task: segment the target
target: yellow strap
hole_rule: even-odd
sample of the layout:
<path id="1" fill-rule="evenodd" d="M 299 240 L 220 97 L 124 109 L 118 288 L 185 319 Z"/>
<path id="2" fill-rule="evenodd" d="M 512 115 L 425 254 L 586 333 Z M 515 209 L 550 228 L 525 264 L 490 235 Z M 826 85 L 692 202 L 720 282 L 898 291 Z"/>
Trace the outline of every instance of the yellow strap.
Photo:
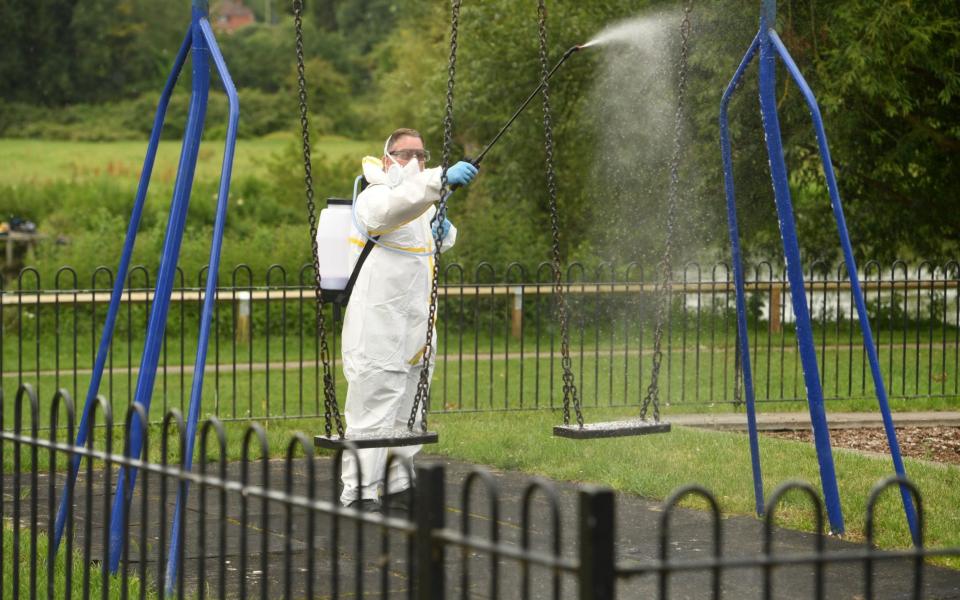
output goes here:
<path id="1" fill-rule="evenodd" d="M 379 229 L 373 229 L 367 231 L 370 236 L 378 236 L 383 235 L 394 232 L 410 222 L 408 221 L 394 227 L 385 228 Z"/>
<path id="2" fill-rule="evenodd" d="M 416 365 L 420 361 L 424 354 L 426 349 L 426 344 L 420 350 L 408 363 L 410 365 Z"/>
<path id="3" fill-rule="evenodd" d="M 420 247 L 405 247 L 378 241 L 377 243 L 397 250 L 414 253 L 433 251 L 431 249 Z M 365 247 L 366 242 L 363 240 L 352 236 L 348 238 L 349 243 L 356 245 L 360 247 Z"/>

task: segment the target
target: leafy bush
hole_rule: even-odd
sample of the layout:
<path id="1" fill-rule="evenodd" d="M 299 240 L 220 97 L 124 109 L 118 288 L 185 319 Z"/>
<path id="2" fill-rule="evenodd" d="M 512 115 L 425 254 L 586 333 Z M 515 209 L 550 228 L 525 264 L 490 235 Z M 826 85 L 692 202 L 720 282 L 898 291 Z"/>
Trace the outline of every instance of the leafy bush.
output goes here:
<path id="1" fill-rule="evenodd" d="M 52 111 L 20 104 L 8 104 L 0 106 L 0 137 L 82 141 L 140 140 L 149 136 L 152 128 L 159 98 L 158 94 L 145 94 L 133 99 L 95 105 L 75 105 Z M 253 88 L 240 91 L 241 118 L 238 133 L 241 138 L 260 137 L 274 132 L 293 131 L 299 126 L 296 99 L 292 93 L 268 93 Z M 204 134 L 206 138 L 223 139 L 226 134 L 228 111 L 227 97 L 220 90 L 211 89 L 208 102 Z M 172 95 L 167 111 L 162 139 L 179 139 L 183 134 L 189 107 L 190 95 L 188 90 L 180 90 Z M 327 130 L 331 129 L 332 119 L 326 118 Z"/>
<path id="2" fill-rule="evenodd" d="M 50 240 L 37 246 L 33 266 L 50 276 L 63 265 L 69 265 L 86 278 L 101 264 L 115 270 L 120 255 L 132 207 L 133 191 L 129 181 L 100 177 L 77 182 L 57 182 L 40 185 L 0 185 L 0 217 L 17 216 L 35 221 Z M 311 248 L 304 190 L 302 158 L 298 146 L 292 143 L 282 152 L 267 159 L 269 176 L 262 178 L 239 175 L 233 181 L 221 262 L 228 270 L 239 264 L 247 264 L 260 279 L 272 264 L 282 265 L 293 278 L 301 266 L 311 262 Z M 195 276 L 208 262 L 219 184 L 215 181 L 195 181 L 180 253 L 179 266 L 190 276 Z M 133 264 L 143 264 L 155 273 L 165 236 L 172 184 L 155 181 L 151 186 L 143 211 L 133 259 Z M 312 161 L 318 211 L 322 209 L 328 196 L 349 196 L 354 177 L 359 171 L 359 160 L 355 156 L 332 162 L 320 153 Z"/>

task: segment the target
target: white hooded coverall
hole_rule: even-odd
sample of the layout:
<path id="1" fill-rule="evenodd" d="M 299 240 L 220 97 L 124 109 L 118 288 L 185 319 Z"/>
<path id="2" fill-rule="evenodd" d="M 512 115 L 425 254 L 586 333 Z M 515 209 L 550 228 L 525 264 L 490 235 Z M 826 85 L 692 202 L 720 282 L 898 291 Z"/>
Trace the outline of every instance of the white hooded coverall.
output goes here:
<path id="1" fill-rule="evenodd" d="M 416 392 L 423 361 L 433 269 L 433 257 L 394 252 L 375 246 L 366 259 L 356 280 L 346 311 L 342 335 L 342 353 L 344 374 L 348 384 L 345 414 L 348 435 L 406 428 Z M 366 157 L 363 161 L 363 173 L 369 185 L 356 199 L 356 219 L 371 237 L 379 235 L 379 244 L 410 252 L 432 252 L 435 248 L 431 225 L 441 188 L 441 168 L 433 168 L 414 173 L 407 172 L 399 184 L 391 188 L 378 158 Z M 382 485 L 390 495 L 405 490 L 412 485 L 408 468 L 412 468 L 412 458 L 422 448 L 418 446 L 358 450 L 356 458 L 350 451 L 343 454 L 341 503 L 346 504 L 358 499 L 378 499 Z M 355 228 L 350 238 L 354 264 L 367 240 Z M 443 251 L 453 246 L 458 235 L 451 225 L 443 240 Z M 390 473 L 385 473 L 388 450 L 398 457 L 391 464 Z M 357 471 L 358 465 L 362 478 L 358 487 Z M 415 427 L 419 427 L 420 416 L 418 411 Z"/>

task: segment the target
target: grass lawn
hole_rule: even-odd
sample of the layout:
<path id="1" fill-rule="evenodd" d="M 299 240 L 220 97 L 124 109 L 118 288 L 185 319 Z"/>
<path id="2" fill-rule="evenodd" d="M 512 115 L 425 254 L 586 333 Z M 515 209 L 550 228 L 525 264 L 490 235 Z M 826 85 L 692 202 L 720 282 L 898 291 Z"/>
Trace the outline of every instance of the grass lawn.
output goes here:
<path id="1" fill-rule="evenodd" d="M 58 181 L 78 181 L 105 176 L 135 180 L 139 177 L 148 141 L 84 142 L 19 139 L 0 139 L 0 184 L 40 184 Z M 234 176 L 249 175 L 264 175 L 268 157 L 285 149 L 296 140 L 292 135 L 276 134 L 260 138 L 238 140 L 234 166 Z M 376 144 L 329 136 L 313 140 L 312 148 L 315 154 L 325 154 L 333 160 L 346 155 L 361 156 L 366 153 L 376 152 Z M 200 181 L 219 178 L 224 144 L 224 140 L 208 140 L 202 145 L 198 161 L 196 179 Z M 181 141 L 165 140 L 160 143 L 153 178 L 160 183 L 172 183 L 175 176 Z"/>
<path id="2" fill-rule="evenodd" d="M 220 350 L 218 367 L 216 349 L 211 349 L 205 376 L 202 414 L 228 419 L 313 416 L 322 412 L 315 355 L 300 356 L 298 344 L 288 343 L 285 354 L 281 345 L 257 346 L 252 354 L 240 345 L 235 366 L 232 362 L 233 347 L 224 345 Z M 438 362 L 433 384 L 432 411 L 483 411 L 558 408 L 562 403 L 559 356 L 538 358 L 530 351 L 524 358 L 506 358 L 500 353 L 475 359 L 470 355 Z M 676 349 L 665 359 L 661 379 L 661 402 L 664 413 L 733 411 L 733 352 L 717 353 L 713 362 L 702 359 L 698 369 L 688 352 L 686 369 L 681 368 L 685 355 Z M 652 356 L 589 351 L 573 357 L 574 374 L 587 418 L 604 407 L 640 407 L 649 380 Z M 3 417 L 9 425 L 12 421 L 18 377 L 36 387 L 41 408 L 40 423 L 49 423 L 50 402 L 56 389 L 64 386 L 81 406 L 91 377 L 89 369 L 73 375 L 72 345 L 68 353 L 61 352 L 58 376 L 53 352 L 41 357 L 39 372 L 30 347 L 20 356 L 8 355 L 0 383 L 4 392 Z M 895 378 L 886 378 L 893 411 L 957 410 L 960 405 L 951 382 L 944 388 L 926 378 L 931 362 L 924 356 L 917 366 L 912 359 L 901 362 L 900 349 L 893 349 Z M 825 394 L 829 411 L 877 411 L 870 374 L 863 377 L 859 355 L 852 359 L 847 349 L 826 350 Z M 755 389 L 760 411 L 804 411 L 802 376 L 796 352 L 789 352 L 768 367 L 762 362 L 755 371 Z M 168 369 L 158 372 L 151 410 L 151 420 L 159 421 L 168 408 L 186 409 L 192 381 L 193 348 L 188 343 L 181 361 L 179 344 L 169 344 Z M 116 420 L 122 419 L 136 382 L 140 347 L 128 351 L 119 347 L 114 353 L 112 365 L 104 374 L 99 392 L 112 401 Z M 335 370 L 338 397 L 342 403 L 346 391 L 338 360 Z M 16 351 L 16 343 L 7 343 L 4 349 Z M 933 361 L 938 369 L 941 357 L 934 353 Z"/>
<path id="3" fill-rule="evenodd" d="M 72 560 L 70 578 L 68 588 L 66 552 L 57 552 L 52 570 L 53 582 L 53 598 L 68 598 L 67 589 L 71 591 L 69 597 L 101 598 L 103 590 L 103 572 L 98 563 L 84 563 L 81 552 L 76 551 Z M 51 569 L 48 559 L 48 536 L 44 533 L 38 533 L 36 540 L 36 549 L 32 548 L 29 528 L 21 528 L 19 532 L 19 543 L 20 557 L 18 571 L 19 579 L 18 583 L 19 597 L 26 598 L 32 597 L 31 591 L 37 592 L 45 597 Z M 140 598 L 140 579 L 131 573 L 128 580 L 127 595 L 122 595 L 123 579 L 120 575 L 110 576 L 108 582 L 109 591 L 107 599 Z M 4 560 L 3 565 L 2 598 L 14 598 L 13 560 Z M 4 523 L 2 527 L 3 556 L 11 556 L 14 548 L 14 533 L 11 525 Z M 35 571 L 38 586 L 32 591 L 30 586 L 31 556 L 36 556 Z M 149 585 L 146 591 L 146 597 L 151 599 L 160 597 Z M 89 589 L 89 596 L 84 596 L 84 589 Z M 131 571 L 138 568 L 133 564 Z"/>

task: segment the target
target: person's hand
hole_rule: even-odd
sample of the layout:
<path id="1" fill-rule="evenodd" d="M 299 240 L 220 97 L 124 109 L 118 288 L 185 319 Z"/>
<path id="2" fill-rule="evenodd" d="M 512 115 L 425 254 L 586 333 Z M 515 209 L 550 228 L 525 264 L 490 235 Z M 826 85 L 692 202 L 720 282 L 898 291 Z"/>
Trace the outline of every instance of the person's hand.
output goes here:
<path id="1" fill-rule="evenodd" d="M 475 178 L 479 169 L 468 161 L 459 161 L 447 169 L 446 173 L 447 179 L 447 183 L 452 186 L 466 186 Z"/>
<path id="2" fill-rule="evenodd" d="M 445 218 L 442 222 L 434 221 L 432 225 L 432 229 L 433 235 L 435 240 L 445 239 L 449 233 L 452 225 L 450 221 Z"/>

